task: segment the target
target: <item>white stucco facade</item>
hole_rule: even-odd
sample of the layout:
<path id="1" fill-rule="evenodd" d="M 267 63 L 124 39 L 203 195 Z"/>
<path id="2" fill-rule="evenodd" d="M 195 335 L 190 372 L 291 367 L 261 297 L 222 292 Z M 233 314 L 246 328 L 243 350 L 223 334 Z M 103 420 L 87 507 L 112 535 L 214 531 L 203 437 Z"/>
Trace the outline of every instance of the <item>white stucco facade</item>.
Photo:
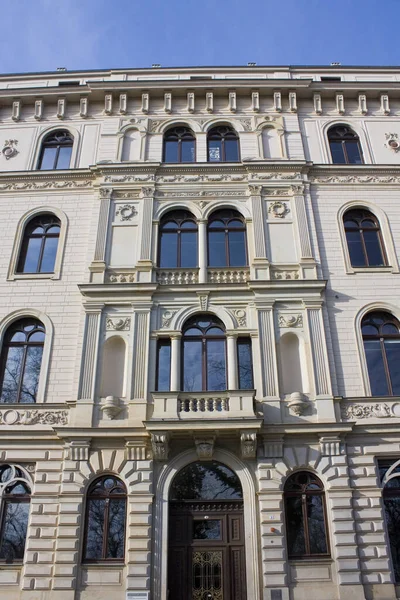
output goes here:
<path id="1" fill-rule="evenodd" d="M 0 405 L 0 463 L 21 466 L 32 490 L 24 559 L 0 564 L 0 598 L 14 600 L 168 600 L 168 498 L 173 476 L 190 462 L 212 458 L 237 473 L 243 492 L 246 600 L 395 600 L 400 594 L 393 566 L 378 461 L 400 462 L 400 396 L 373 396 L 360 323 L 370 311 L 385 311 L 400 320 L 399 222 L 400 153 L 387 142 L 400 136 L 400 69 L 324 67 L 249 67 L 63 72 L 0 76 L 0 343 L 3 349 L 9 326 L 26 316 L 41 321 L 46 333 L 35 404 L 5 403 Z M 102 474 L 116 474 L 128 488 L 124 560 L 82 561 L 88 486 Z M 299 470 L 314 473 L 322 482 L 326 498 L 327 555 L 289 558 L 283 490 L 288 477 Z M 218 318 L 226 336 L 226 390 L 182 392 L 182 332 L 188 319 L 201 314 Z M 207 226 L 215 210 L 234 209 L 246 225 L 247 264 L 241 267 L 209 267 Z M 197 224 L 197 267 L 160 268 L 160 224 L 169 212 L 188 210 Z M 378 219 L 386 265 L 365 268 L 352 266 L 342 219 L 349 209 L 366 209 Z M 20 255 L 27 224 L 39 214 L 54 214 L 61 226 L 52 273 L 19 273 Z M 334 124 L 345 125 L 357 134 L 364 164 L 333 164 L 327 132 Z M 69 169 L 40 170 L 40 157 L 46 136 L 62 129 L 74 138 Z M 163 163 L 164 133 L 176 126 L 188 127 L 195 136 L 195 163 Z M 218 125 L 230 126 L 238 134 L 240 159 L 234 162 L 207 162 L 209 130 Z M 244 339 L 251 341 L 254 389 L 239 389 L 237 343 Z M 159 341 L 170 345 L 170 390 L 156 391 Z"/>

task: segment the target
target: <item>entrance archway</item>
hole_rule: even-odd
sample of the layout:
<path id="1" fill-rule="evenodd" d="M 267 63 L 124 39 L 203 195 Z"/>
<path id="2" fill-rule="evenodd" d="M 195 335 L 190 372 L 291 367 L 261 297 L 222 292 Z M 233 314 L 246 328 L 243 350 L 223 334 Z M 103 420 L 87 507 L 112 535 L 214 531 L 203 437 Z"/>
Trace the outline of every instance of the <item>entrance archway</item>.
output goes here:
<path id="1" fill-rule="evenodd" d="M 169 529 L 168 576 L 168 597 L 177 600 L 246 600 L 246 573 L 244 540 L 243 499 L 242 487 L 238 476 L 227 466 L 216 461 L 204 462 L 197 461 L 188 464 L 176 474 L 171 484 L 169 496 Z"/>

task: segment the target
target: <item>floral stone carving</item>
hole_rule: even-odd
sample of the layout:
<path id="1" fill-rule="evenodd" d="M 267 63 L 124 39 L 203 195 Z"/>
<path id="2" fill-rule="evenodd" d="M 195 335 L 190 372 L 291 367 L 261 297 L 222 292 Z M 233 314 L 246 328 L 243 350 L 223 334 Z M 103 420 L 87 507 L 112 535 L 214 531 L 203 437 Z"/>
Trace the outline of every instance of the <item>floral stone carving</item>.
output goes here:
<path id="1" fill-rule="evenodd" d="M 68 411 L 64 410 L 59 410 L 53 411 L 47 410 L 41 411 L 36 409 L 30 410 L 20 410 L 11 409 L 0 411 L 0 425 L 34 425 L 38 424 L 45 425 L 66 425 L 68 422 Z"/>
<path id="2" fill-rule="evenodd" d="M 215 440 L 212 436 L 211 438 L 201 439 L 195 439 L 195 443 L 197 455 L 200 460 L 211 460 L 213 456 L 214 446 L 214 442 Z"/>
<path id="3" fill-rule="evenodd" d="M 132 204 L 123 204 L 125 205 L 119 207 L 116 212 L 116 215 L 119 216 L 121 221 L 130 221 L 133 217 L 137 215 L 138 213 L 134 205 Z"/>
<path id="4" fill-rule="evenodd" d="M 8 160 L 14 157 L 18 154 L 18 150 L 16 148 L 18 141 L 14 139 L 10 139 L 5 141 L 1 152 L 2 152 L 3 156 Z"/>
<path id="5" fill-rule="evenodd" d="M 346 404 L 341 406 L 341 412 L 343 420 L 356 420 L 368 418 L 389 418 L 395 416 L 387 403 L 376 403 L 374 404 L 367 404 L 363 405 L 359 404 Z"/>
<path id="6" fill-rule="evenodd" d="M 278 201 L 271 202 L 269 205 L 268 211 L 273 217 L 278 218 L 285 218 L 285 217 L 290 211 L 286 202 L 280 201 L 276 200 Z"/>
<path id="7" fill-rule="evenodd" d="M 302 327 L 303 325 L 303 318 L 301 314 L 293 315 L 284 315 L 282 314 L 278 316 L 279 327 L 284 328 Z"/>
<path id="8" fill-rule="evenodd" d="M 110 330 L 125 331 L 130 329 L 131 321 L 131 317 L 126 317 L 128 318 L 121 318 L 117 319 L 107 318 L 106 325 L 106 330 Z"/>

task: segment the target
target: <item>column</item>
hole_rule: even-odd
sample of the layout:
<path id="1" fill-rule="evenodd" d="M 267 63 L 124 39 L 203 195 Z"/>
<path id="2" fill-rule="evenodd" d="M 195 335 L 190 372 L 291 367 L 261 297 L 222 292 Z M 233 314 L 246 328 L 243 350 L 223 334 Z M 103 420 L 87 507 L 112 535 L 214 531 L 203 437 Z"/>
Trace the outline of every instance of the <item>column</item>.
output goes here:
<path id="1" fill-rule="evenodd" d="M 227 360 L 228 382 L 228 390 L 238 390 L 238 371 L 237 352 L 236 335 L 227 334 Z"/>
<path id="2" fill-rule="evenodd" d="M 151 245 L 152 229 L 153 207 L 153 200 L 154 188 L 142 188 L 142 211 L 141 234 L 141 241 L 139 262 L 151 263 Z"/>
<path id="3" fill-rule="evenodd" d="M 150 307 L 136 310 L 134 316 L 134 360 L 132 378 L 133 399 L 138 400 L 147 400 L 148 360 L 149 328 Z"/>
<path id="4" fill-rule="evenodd" d="M 85 308 L 86 312 L 86 319 L 84 337 L 84 341 L 82 353 L 81 372 L 79 388 L 78 399 L 94 399 L 95 391 L 98 351 L 100 331 L 101 316 L 103 305 L 92 305 Z"/>
<path id="5" fill-rule="evenodd" d="M 294 195 L 293 200 L 293 206 L 296 218 L 299 253 L 299 261 L 302 267 L 302 275 L 304 279 L 311 278 L 316 278 L 316 272 L 315 259 L 313 255 L 311 244 L 310 233 L 307 217 L 304 194 L 304 185 L 296 185 L 291 188 Z"/>
<path id="6" fill-rule="evenodd" d="M 202 219 L 203 220 L 198 220 L 198 253 L 199 275 L 199 283 L 207 283 L 207 221 Z"/>
<path id="7" fill-rule="evenodd" d="M 262 185 L 249 185 L 249 192 L 251 200 L 252 212 L 253 238 L 253 246 L 254 256 L 253 260 L 254 266 L 254 271 L 253 276 L 257 279 L 265 279 L 269 278 L 269 263 L 267 259 L 267 255 L 265 231 L 263 210 L 261 197 L 262 189 Z"/>
<path id="8" fill-rule="evenodd" d="M 181 334 L 176 334 L 171 336 L 171 374 L 170 381 L 171 379 L 170 388 L 170 392 L 176 392 L 180 391 L 181 385 L 181 373 L 180 375 L 181 367 Z"/>
<path id="9" fill-rule="evenodd" d="M 269 398 L 278 399 L 278 382 L 276 358 L 276 347 L 273 320 L 273 310 L 272 305 L 257 308 L 258 312 L 259 333 L 260 337 L 261 363 L 261 371 L 263 374 L 263 396 Z"/>
<path id="10" fill-rule="evenodd" d="M 92 281 L 102 282 L 106 265 L 106 248 L 108 225 L 112 193 L 112 188 L 100 188 L 99 192 L 100 204 L 95 247 L 94 259 L 90 267 L 90 270 L 92 274 Z"/>

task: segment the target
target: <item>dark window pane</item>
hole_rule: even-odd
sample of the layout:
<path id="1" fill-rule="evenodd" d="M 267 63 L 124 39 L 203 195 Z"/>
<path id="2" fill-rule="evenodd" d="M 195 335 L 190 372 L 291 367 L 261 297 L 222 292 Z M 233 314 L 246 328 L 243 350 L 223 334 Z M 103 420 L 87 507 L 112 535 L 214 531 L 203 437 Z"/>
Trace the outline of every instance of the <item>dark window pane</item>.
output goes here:
<path id="1" fill-rule="evenodd" d="M 57 252 L 58 242 L 58 237 L 52 237 L 50 238 L 45 238 L 42 259 L 40 269 L 40 273 L 50 273 L 54 272 L 54 266 Z"/>
<path id="2" fill-rule="evenodd" d="M 346 236 L 349 252 L 351 263 L 353 267 L 362 267 L 367 266 L 365 257 L 362 246 L 361 235 L 359 231 L 346 231 Z"/>
<path id="3" fill-rule="evenodd" d="M 5 359 L 5 366 L 2 385 L 1 400 L 2 403 L 14 403 L 18 401 L 18 392 L 22 371 L 24 352 L 24 347 L 10 347 L 7 351 L 7 355 Z"/>
<path id="4" fill-rule="evenodd" d="M 26 251 L 24 263 L 22 267 L 21 271 L 25 273 L 36 273 L 38 270 L 38 264 L 40 253 L 41 246 L 42 242 L 42 238 L 30 238 L 28 242 L 28 246 Z"/>
<path id="5" fill-rule="evenodd" d="M 160 241 L 160 268 L 173 268 L 177 267 L 177 255 L 178 233 L 162 233 Z"/>
<path id="6" fill-rule="evenodd" d="M 177 163 L 178 161 L 178 142 L 176 141 L 165 141 L 164 144 L 164 162 Z"/>
<path id="7" fill-rule="evenodd" d="M 158 367 L 156 387 L 157 391 L 170 391 L 170 371 L 171 351 L 171 347 L 169 343 L 164 343 L 158 345 Z"/>
<path id="8" fill-rule="evenodd" d="M 186 231 L 181 233 L 181 267 L 188 268 L 197 267 L 197 232 L 192 232 Z"/>
<path id="9" fill-rule="evenodd" d="M 16 559 L 23 560 L 28 523 L 29 513 L 29 502 L 21 502 L 5 501 L 3 520 L 3 526 L 0 550 L 0 559 L 11 561 Z"/>
<path id="10" fill-rule="evenodd" d="M 373 325 L 367 324 L 366 324 L 362 326 L 362 334 L 365 335 L 378 335 L 378 328 Z"/>
<path id="11" fill-rule="evenodd" d="M 303 555 L 306 552 L 304 526 L 302 507 L 302 496 L 286 497 L 286 514 L 287 522 L 286 524 L 287 534 L 288 552 L 289 556 Z"/>
<path id="12" fill-rule="evenodd" d="M 334 142 L 330 141 L 330 146 L 332 157 L 332 162 L 335 164 L 345 164 L 346 162 L 342 144 L 341 142 Z"/>
<path id="13" fill-rule="evenodd" d="M 393 395 L 400 395 L 400 339 L 393 340 L 387 339 L 384 342 L 390 376 L 392 387 L 392 391 Z"/>
<path id="14" fill-rule="evenodd" d="M 384 262 L 378 235 L 378 231 L 367 231 L 369 230 L 363 232 L 369 264 L 369 266 L 383 266 Z"/>
<path id="15" fill-rule="evenodd" d="M 60 147 L 57 162 L 56 169 L 69 169 L 70 167 L 70 163 L 72 152 L 72 147 Z"/>
<path id="16" fill-rule="evenodd" d="M 43 346 L 28 346 L 26 352 L 25 368 L 22 382 L 20 398 L 20 402 L 25 403 L 34 403 L 36 400 L 43 350 Z"/>
<path id="17" fill-rule="evenodd" d="M 307 510 L 309 535 L 310 551 L 311 554 L 327 554 L 327 548 L 324 517 L 323 500 L 322 496 L 315 496 L 309 495 L 307 498 Z"/>
<path id="18" fill-rule="evenodd" d="M 223 221 L 215 220 L 214 220 L 210 223 L 209 224 L 209 228 L 221 228 L 225 229 L 225 225 Z"/>
<path id="19" fill-rule="evenodd" d="M 245 237 L 244 231 L 230 231 L 228 235 L 229 235 L 229 256 L 230 266 L 234 267 L 241 266 L 245 266 L 247 262 L 246 260 Z"/>
<path id="20" fill-rule="evenodd" d="M 391 323 L 390 323 L 383 325 L 381 329 L 382 334 L 392 334 L 397 335 L 399 334 L 399 330 L 397 326 Z"/>
<path id="21" fill-rule="evenodd" d="M 396 497 L 388 497 L 384 498 L 385 511 L 386 515 L 387 527 L 390 543 L 391 554 L 395 578 L 396 582 L 400 582 L 400 538 L 399 534 L 400 528 L 400 496 Z"/>
<path id="22" fill-rule="evenodd" d="M 207 390 L 211 391 L 216 390 L 226 390 L 227 386 L 226 383 L 226 368 L 225 345 L 225 340 L 207 340 Z"/>
<path id="23" fill-rule="evenodd" d="M 348 163 L 351 164 L 362 164 L 362 160 L 360 152 L 358 142 L 347 141 L 345 142 L 348 159 Z"/>
<path id="24" fill-rule="evenodd" d="M 197 232 L 197 227 L 195 223 L 191 221 L 186 221 L 181 224 L 181 229 L 187 229 L 196 230 Z"/>
<path id="25" fill-rule="evenodd" d="M 235 162 L 239 160 L 238 140 L 232 139 L 225 139 L 225 161 L 230 162 Z"/>
<path id="26" fill-rule="evenodd" d="M 194 140 L 190 140 L 184 141 L 184 139 L 181 143 L 182 162 L 194 162 L 195 158 L 195 144 Z"/>
<path id="27" fill-rule="evenodd" d="M 208 235 L 209 249 L 208 255 L 209 257 L 209 267 L 222 267 L 227 266 L 226 254 L 225 237 L 225 233 L 216 231 L 210 231 Z"/>
<path id="28" fill-rule="evenodd" d="M 109 501 L 107 548 L 107 558 L 123 558 L 124 554 L 125 536 L 125 525 L 126 503 L 126 499 L 114 499 Z"/>
<path id="29" fill-rule="evenodd" d="M 379 340 L 364 340 L 364 345 L 367 363 L 371 389 L 372 396 L 388 395 L 389 391 L 387 382 L 380 342 Z"/>
<path id="30" fill-rule="evenodd" d="M 183 348 L 183 353 L 184 357 L 183 362 L 183 370 L 184 376 L 183 387 L 184 391 L 202 391 L 202 344 L 200 340 L 198 341 L 184 341 Z"/>
<path id="31" fill-rule="evenodd" d="M 371 228 L 375 228 L 376 226 L 375 222 L 369 219 L 363 219 L 361 225 L 362 228 L 365 229 Z"/>
<path id="32" fill-rule="evenodd" d="M 170 493 L 170 500 L 193 500 L 202 499 L 207 500 L 222 499 L 240 499 L 243 497 L 241 485 L 239 479 L 236 474 L 227 467 L 215 461 L 210 461 L 205 464 L 197 462 L 191 463 L 178 472 L 173 480 Z"/>
<path id="33" fill-rule="evenodd" d="M 105 499 L 89 499 L 88 504 L 87 531 L 86 538 L 85 559 L 101 559 L 103 550 L 104 519 L 105 515 L 106 501 Z"/>
<path id="34" fill-rule="evenodd" d="M 359 226 L 357 222 L 350 220 L 345 220 L 344 222 L 345 228 L 354 228 L 358 229 Z"/>
<path id="35" fill-rule="evenodd" d="M 238 340 L 237 348 L 238 358 L 239 389 L 253 389 L 253 372 L 252 365 L 251 340 Z"/>
<path id="36" fill-rule="evenodd" d="M 221 520 L 212 520 L 209 519 L 205 520 L 197 520 L 193 521 L 193 539 L 209 539 L 220 540 L 222 539 L 221 524 Z"/>
<path id="37" fill-rule="evenodd" d="M 208 161 L 211 162 L 218 162 L 222 161 L 222 144 L 220 140 L 210 140 L 208 143 Z"/>
<path id="38" fill-rule="evenodd" d="M 44 148 L 41 161 L 40 168 L 42 170 L 47 170 L 54 169 L 55 167 L 55 161 L 57 152 L 57 148 L 55 147 L 52 147 L 48 148 Z"/>

